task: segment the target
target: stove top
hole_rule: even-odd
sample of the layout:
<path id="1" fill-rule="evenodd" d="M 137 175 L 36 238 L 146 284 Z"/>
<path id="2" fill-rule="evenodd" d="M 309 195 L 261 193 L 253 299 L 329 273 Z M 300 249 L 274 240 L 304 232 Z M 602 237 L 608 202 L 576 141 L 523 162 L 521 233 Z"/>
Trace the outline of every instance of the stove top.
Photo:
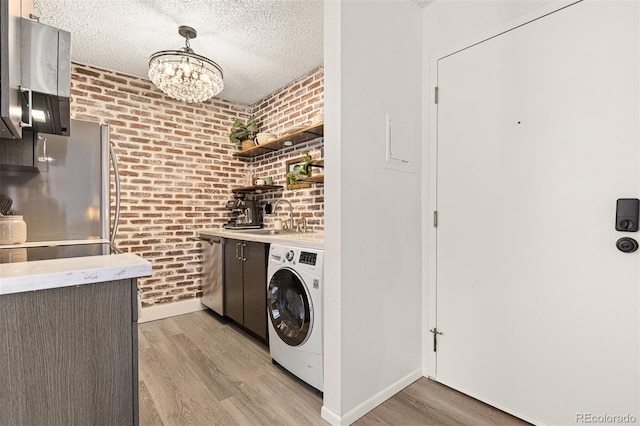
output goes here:
<path id="1" fill-rule="evenodd" d="M 121 253 L 109 243 L 89 243 L 87 244 L 55 245 L 49 246 L 18 247 L 14 248 L 0 248 L 0 264 L 5 263 L 28 262 L 26 261 L 46 260 L 67 258 L 91 256 L 116 254 Z"/>

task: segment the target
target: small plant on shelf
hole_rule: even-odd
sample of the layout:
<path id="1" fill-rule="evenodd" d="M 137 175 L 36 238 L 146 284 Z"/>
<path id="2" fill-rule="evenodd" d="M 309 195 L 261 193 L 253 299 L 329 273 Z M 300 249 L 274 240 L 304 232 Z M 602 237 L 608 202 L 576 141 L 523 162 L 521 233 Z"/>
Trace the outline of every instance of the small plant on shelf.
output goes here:
<path id="1" fill-rule="evenodd" d="M 288 177 L 288 187 L 292 187 L 297 184 L 299 179 L 301 179 L 309 177 L 309 170 L 308 166 L 313 162 L 313 160 L 308 152 L 304 152 L 304 157 L 289 165 L 288 166 L 287 179 Z"/>
<path id="2" fill-rule="evenodd" d="M 255 116 L 250 116 L 246 122 L 241 119 L 237 119 L 233 124 L 232 129 L 230 133 L 229 138 L 232 143 L 241 143 L 243 150 L 255 145 L 254 139 L 259 130 L 259 128 Z"/>

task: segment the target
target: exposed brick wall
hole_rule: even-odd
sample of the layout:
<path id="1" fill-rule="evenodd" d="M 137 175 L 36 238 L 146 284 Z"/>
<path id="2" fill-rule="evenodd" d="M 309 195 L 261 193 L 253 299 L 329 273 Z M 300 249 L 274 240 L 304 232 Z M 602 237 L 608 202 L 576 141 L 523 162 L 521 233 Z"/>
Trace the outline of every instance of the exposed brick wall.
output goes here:
<path id="1" fill-rule="evenodd" d="M 79 64 L 72 64 L 72 118 L 109 124 L 112 144 L 118 157 L 121 180 L 121 212 L 116 243 L 121 250 L 136 253 L 153 263 L 153 275 L 140 280 L 140 288 L 144 289 L 143 306 L 164 303 L 201 296 L 201 244 L 194 239 L 199 228 L 220 226 L 230 217 L 224 206 L 231 197 L 231 188 L 240 184 L 247 174 L 264 173 L 270 169 L 284 181 L 284 163 L 288 157 L 300 156 L 304 149 L 319 155 L 323 140 L 318 140 L 249 161 L 232 156 L 239 148 L 228 140 L 229 129 L 236 118 L 246 118 L 254 112 L 266 126 L 286 126 L 308 120 L 318 110 L 322 111 L 322 67 L 296 81 L 253 106 L 216 99 L 194 105 L 173 100 L 165 96 L 147 80 Z M 300 211 L 311 212 L 315 229 L 323 229 L 323 191 L 320 187 L 268 195 L 271 200 L 274 196 L 290 198 Z M 276 104 L 292 110 L 290 119 L 285 119 Z"/>
<path id="2" fill-rule="evenodd" d="M 323 114 L 324 106 L 323 94 L 324 90 L 324 69 L 321 67 L 297 79 L 281 89 L 258 102 L 252 109 L 252 114 L 261 119 L 261 130 L 279 135 L 286 133 L 292 126 L 309 124 L 318 115 Z M 272 176 L 275 185 L 281 185 L 286 189 L 266 193 L 261 198 L 263 204 L 284 198 L 290 201 L 293 207 L 295 221 L 305 216 L 309 230 L 324 231 L 324 186 L 316 185 L 306 188 L 290 190 L 286 188 L 286 161 L 302 157 L 307 150 L 314 159 L 322 159 L 323 138 L 314 140 L 254 159 L 252 172 L 259 177 Z M 288 217 L 288 206 L 278 207 L 277 215 L 283 219 Z M 273 218 L 265 215 L 264 220 L 265 226 L 272 226 Z M 313 171 L 321 172 L 319 168 Z"/>

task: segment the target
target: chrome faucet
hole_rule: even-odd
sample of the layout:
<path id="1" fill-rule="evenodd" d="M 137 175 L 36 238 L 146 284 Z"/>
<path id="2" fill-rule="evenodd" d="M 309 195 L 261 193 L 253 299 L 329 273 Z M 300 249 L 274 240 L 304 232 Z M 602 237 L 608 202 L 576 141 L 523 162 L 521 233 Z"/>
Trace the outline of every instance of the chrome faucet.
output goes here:
<path id="1" fill-rule="evenodd" d="M 278 205 L 282 202 L 286 202 L 289 206 L 289 225 L 287 229 L 293 230 L 294 225 L 293 216 L 293 209 L 291 204 L 288 200 L 284 199 L 280 199 L 274 204 L 272 212 L 275 212 Z"/>
<path id="2" fill-rule="evenodd" d="M 302 216 L 298 221 L 297 226 L 297 231 L 300 232 L 306 233 L 307 231 L 307 222 L 306 217 Z"/>

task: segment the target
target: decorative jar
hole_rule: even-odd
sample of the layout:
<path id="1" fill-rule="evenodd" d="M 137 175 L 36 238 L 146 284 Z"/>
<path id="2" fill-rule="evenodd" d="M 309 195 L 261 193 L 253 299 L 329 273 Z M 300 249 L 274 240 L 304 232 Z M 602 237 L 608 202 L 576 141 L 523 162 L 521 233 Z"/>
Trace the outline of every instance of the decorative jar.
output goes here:
<path id="1" fill-rule="evenodd" d="M 15 244 L 21 244 L 26 242 L 27 236 L 27 225 L 22 216 L 18 215 L 10 215 L 6 216 L 0 216 L 0 245 Z"/>

